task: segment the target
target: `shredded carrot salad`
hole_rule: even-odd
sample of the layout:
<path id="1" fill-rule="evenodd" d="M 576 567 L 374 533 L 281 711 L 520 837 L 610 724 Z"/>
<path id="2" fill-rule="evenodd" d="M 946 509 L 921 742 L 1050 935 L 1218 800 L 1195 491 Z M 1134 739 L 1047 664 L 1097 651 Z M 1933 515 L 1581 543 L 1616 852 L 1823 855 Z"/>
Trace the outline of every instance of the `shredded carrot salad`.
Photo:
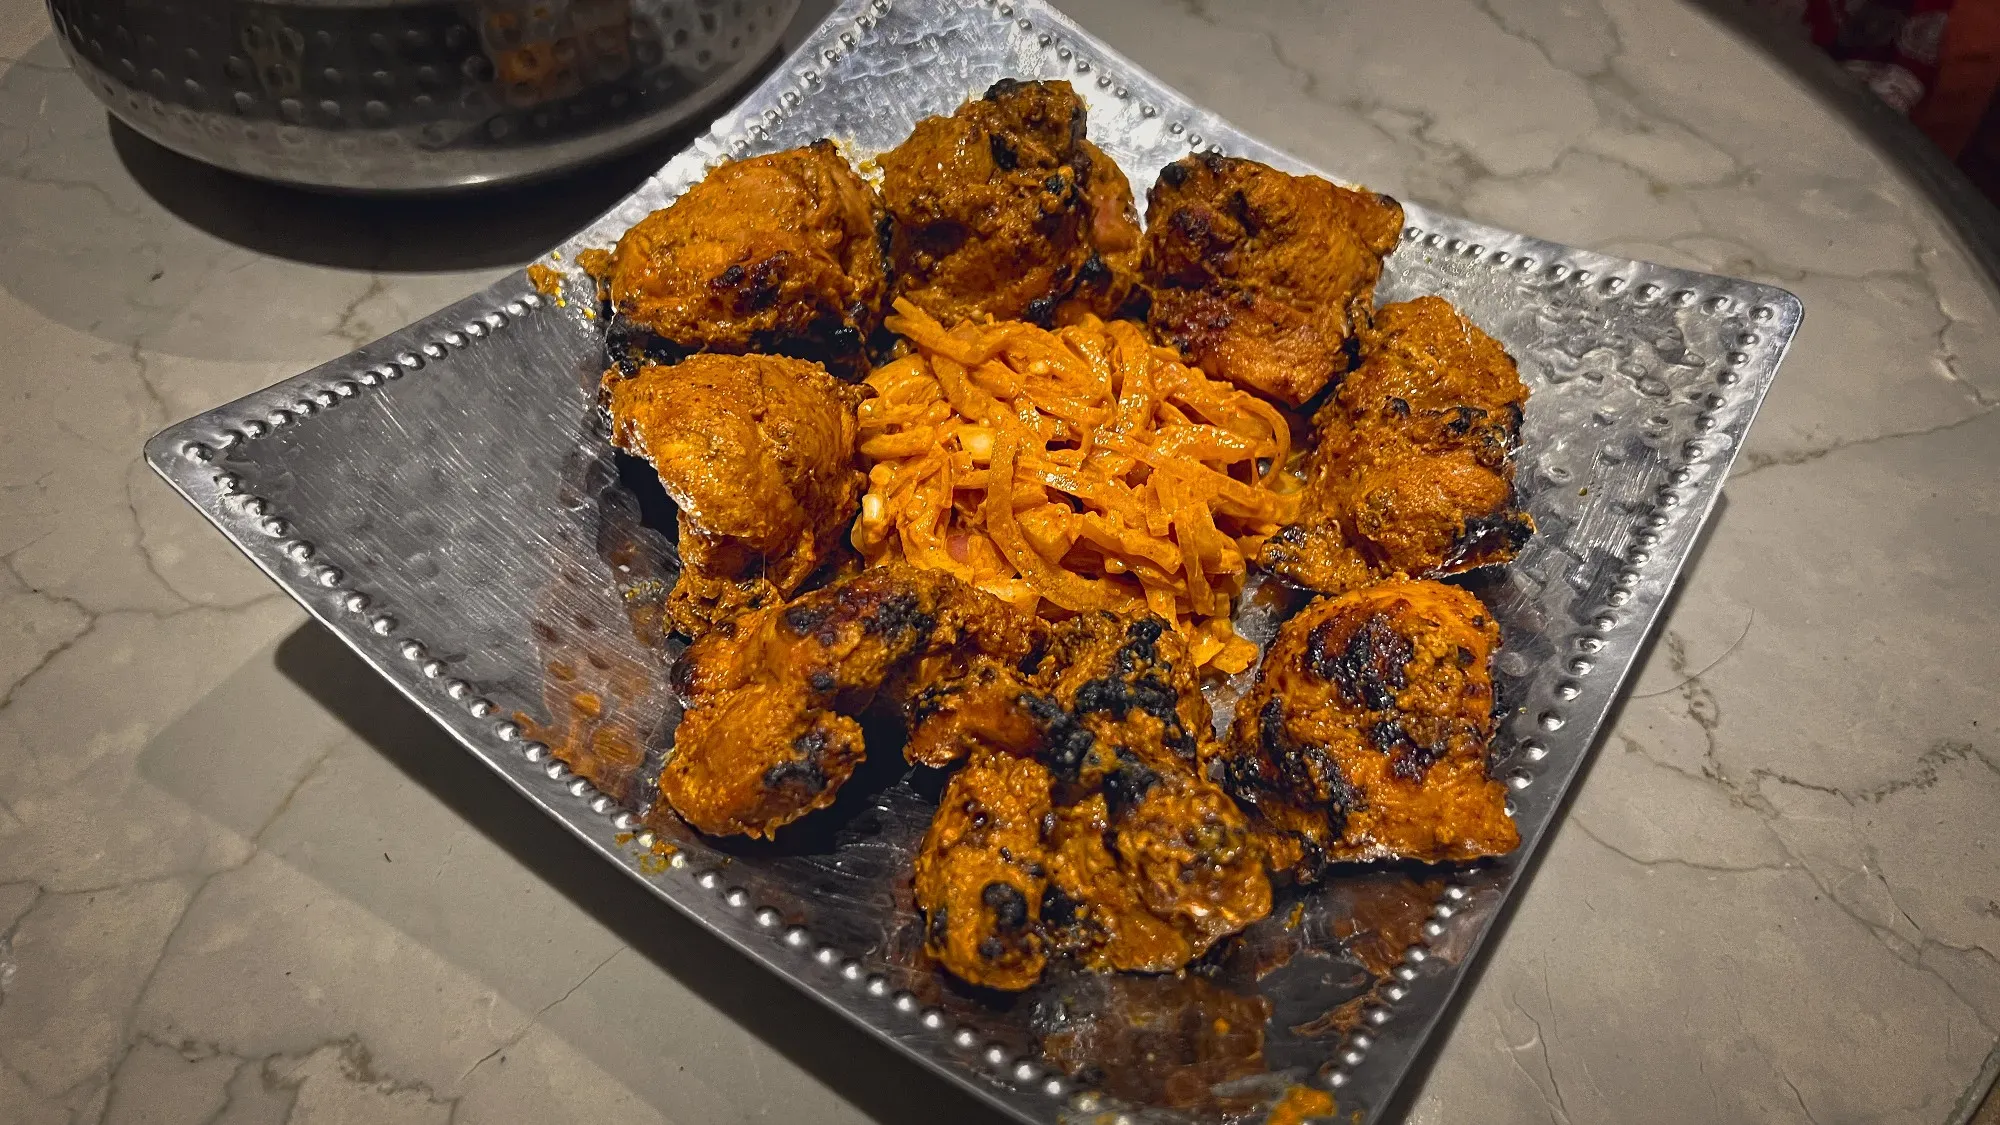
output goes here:
<path id="1" fill-rule="evenodd" d="M 866 380 L 877 394 L 859 406 L 861 451 L 873 464 L 852 542 L 871 565 L 893 557 L 945 571 L 1029 611 L 1150 610 L 1177 625 L 1202 665 L 1233 673 L 1253 663 L 1257 649 L 1231 629 L 1230 616 L 1254 549 L 1296 515 L 1295 479 L 1284 471 L 1290 455 L 1290 427 L 1277 408 L 1183 363 L 1175 350 L 1151 345 L 1136 324 L 1092 318 L 1051 331 L 1021 322 L 962 323 L 949 330 L 905 300 L 886 323 L 914 346 L 910 353 L 874 371 Z"/>

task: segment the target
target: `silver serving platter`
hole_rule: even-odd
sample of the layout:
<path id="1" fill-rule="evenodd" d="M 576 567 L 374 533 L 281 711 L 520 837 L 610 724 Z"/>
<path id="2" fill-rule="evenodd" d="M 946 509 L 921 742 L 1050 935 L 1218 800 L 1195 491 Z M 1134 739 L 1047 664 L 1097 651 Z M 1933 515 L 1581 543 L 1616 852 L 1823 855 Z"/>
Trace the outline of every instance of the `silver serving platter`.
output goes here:
<path id="1" fill-rule="evenodd" d="M 1282 897 L 1275 912 L 1195 973 L 1161 978 L 1059 974 L 1007 1005 L 955 987 L 924 961 L 906 882 L 931 806 L 903 780 L 856 786 L 825 828 L 772 848 L 718 844 L 685 831 L 645 834 L 635 814 L 677 717 L 663 678 L 677 646 L 646 640 L 645 608 L 674 577 L 672 552 L 611 455 L 593 405 L 604 334 L 574 270 L 559 297 L 543 296 L 520 273 L 348 356 L 166 430 L 147 445 L 148 461 L 300 603 L 532 802 L 675 907 L 878 1036 L 1023 1122 L 1255 1120 L 1294 1083 L 1331 1091 L 1344 1121 L 1382 1114 L 1544 838 L 1697 538 L 1801 318 L 1800 302 L 1784 290 L 1576 250 L 1408 206 L 1408 230 L 1386 269 L 1381 300 L 1441 293 L 1508 346 L 1531 387 L 1519 464 L 1519 485 L 1541 531 L 1513 565 L 1473 582 L 1503 625 L 1501 764 L 1524 845 L 1506 860 L 1463 869 L 1361 872 Z M 846 0 L 795 56 L 643 187 L 551 257 L 564 270 L 727 159 L 834 136 L 858 159 L 895 145 L 921 116 L 948 111 L 1002 77 L 1068 78 L 1090 102 L 1090 131 L 1144 193 L 1164 164 L 1194 150 L 1216 150 L 1316 172 L 1193 105 L 1037 0 Z M 549 742 L 595 747 L 594 785 L 555 757 Z M 1262 597 L 1245 612 L 1245 625 L 1267 635 L 1284 606 Z"/>

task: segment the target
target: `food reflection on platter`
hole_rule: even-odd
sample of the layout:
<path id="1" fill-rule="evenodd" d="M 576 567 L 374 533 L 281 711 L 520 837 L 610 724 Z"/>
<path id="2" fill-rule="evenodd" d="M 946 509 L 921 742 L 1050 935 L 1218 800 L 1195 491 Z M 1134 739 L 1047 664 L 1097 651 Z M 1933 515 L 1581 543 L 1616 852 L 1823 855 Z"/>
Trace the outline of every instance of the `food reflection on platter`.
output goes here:
<path id="1" fill-rule="evenodd" d="M 691 642 L 670 673 L 684 711 L 647 820 L 764 840 L 827 805 L 871 753 L 947 774 L 911 877 L 928 955 L 960 981 L 1006 992 L 1029 988 L 1057 961 L 1091 970 L 1161 973 L 1180 969 L 1271 912 L 1274 883 L 1312 883 L 1338 863 L 1465 863 L 1510 852 L 1519 839 L 1491 765 L 1499 626 L 1474 594 L 1441 578 L 1507 562 L 1534 531 L 1515 499 L 1512 458 L 1527 392 L 1503 348 L 1437 296 L 1375 308 L 1374 285 L 1403 225 L 1391 198 L 1210 153 L 1168 164 L 1150 190 L 1143 227 L 1123 171 L 1088 139 L 1085 106 L 1065 82 L 1002 82 L 857 169 L 832 141 L 724 164 L 591 262 L 610 322 L 602 397 L 615 447 L 649 462 L 676 507 L 681 570 L 664 621 Z M 1315 595 L 1261 653 L 1231 625 L 1257 572 Z M 1202 686 L 1254 671 L 1248 690 L 1220 731 Z"/>

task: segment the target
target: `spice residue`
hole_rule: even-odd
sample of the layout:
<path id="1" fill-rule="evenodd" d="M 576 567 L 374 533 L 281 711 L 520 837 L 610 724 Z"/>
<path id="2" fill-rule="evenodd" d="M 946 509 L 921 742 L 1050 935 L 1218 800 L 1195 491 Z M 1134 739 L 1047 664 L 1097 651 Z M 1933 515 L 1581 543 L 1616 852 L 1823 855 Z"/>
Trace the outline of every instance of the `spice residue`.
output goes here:
<path id="1" fill-rule="evenodd" d="M 1335 1099 L 1325 1091 L 1300 1085 L 1291 1085 L 1272 1108 L 1264 1125 L 1301 1125 L 1311 1119 L 1332 1117 L 1336 1111 Z"/>
<path id="2" fill-rule="evenodd" d="M 543 665 L 541 715 L 515 714 L 525 738 L 546 743 L 553 756 L 627 809 L 641 809 L 650 801 L 648 755 L 670 707 L 664 676 L 669 660 L 660 631 L 660 605 L 671 582 L 660 561 L 671 549 L 642 523 L 638 502 L 616 484 L 614 466 L 590 465 L 568 503 L 584 504 L 594 494 L 600 525 L 584 532 L 615 584 L 615 591 L 604 588 L 604 572 L 577 561 L 567 564 L 538 599 L 529 617 L 530 631 Z"/>
<path id="3" fill-rule="evenodd" d="M 1358 1024 L 1365 1009 L 1375 1001 L 1410 948 L 1423 942 L 1423 927 L 1443 886 L 1438 880 L 1419 882 L 1403 877 L 1357 879 L 1341 888 L 1347 899 L 1347 909 L 1333 922 L 1332 935 L 1341 942 L 1343 958 L 1359 965 L 1370 979 L 1367 989 L 1313 1019 L 1291 1026 L 1291 1033 L 1308 1038 L 1343 1037 Z"/>
<path id="4" fill-rule="evenodd" d="M 672 865 L 671 861 L 678 852 L 679 848 L 665 841 L 656 841 L 649 850 L 638 858 L 638 865 L 642 873 L 649 875 L 655 875 L 663 873 Z"/>
<path id="5" fill-rule="evenodd" d="M 526 272 L 534 288 L 542 295 L 560 298 L 563 276 L 562 272 L 551 266 L 541 263 L 528 265 Z"/>
<path id="6" fill-rule="evenodd" d="M 1218 1085 L 1265 1072 L 1264 1035 L 1271 1008 L 1263 996 L 1237 994 L 1196 975 L 1147 977 L 1089 974 L 1067 980 L 1039 1004 L 1035 1015 L 1045 1056 L 1062 1071 L 1129 1102 L 1240 1113 L 1252 1109 L 1254 1096 L 1228 1097 L 1215 1094 Z"/>
<path id="7" fill-rule="evenodd" d="M 1352 906 L 1347 916 L 1336 921 L 1333 932 L 1355 959 L 1374 976 L 1385 976 L 1400 964 L 1407 950 L 1423 941 L 1422 928 L 1444 886 L 1440 880 L 1418 882 L 1404 878 L 1356 882 L 1349 890 Z"/>

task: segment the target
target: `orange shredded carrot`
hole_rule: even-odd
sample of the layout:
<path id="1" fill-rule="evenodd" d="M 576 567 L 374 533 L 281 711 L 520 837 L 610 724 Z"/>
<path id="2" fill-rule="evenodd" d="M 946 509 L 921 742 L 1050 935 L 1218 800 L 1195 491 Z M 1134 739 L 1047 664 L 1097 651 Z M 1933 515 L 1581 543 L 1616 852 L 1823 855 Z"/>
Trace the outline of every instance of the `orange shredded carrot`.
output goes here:
<path id="1" fill-rule="evenodd" d="M 1151 612 L 1172 620 L 1202 665 L 1233 673 L 1254 661 L 1255 647 L 1234 634 L 1228 622 L 1256 547 L 1296 515 L 1296 482 L 1283 471 L 1291 452 L 1289 421 L 1273 406 L 1185 364 L 1174 350 L 1152 344 L 1134 323 L 1091 318 L 1051 331 L 1020 322 L 942 324 L 901 300 L 887 323 L 915 349 L 869 376 L 876 394 L 860 410 L 860 449 L 872 465 L 853 544 L 871 564 L 895 557 L 949 572 L 1028 610 Z"/>

